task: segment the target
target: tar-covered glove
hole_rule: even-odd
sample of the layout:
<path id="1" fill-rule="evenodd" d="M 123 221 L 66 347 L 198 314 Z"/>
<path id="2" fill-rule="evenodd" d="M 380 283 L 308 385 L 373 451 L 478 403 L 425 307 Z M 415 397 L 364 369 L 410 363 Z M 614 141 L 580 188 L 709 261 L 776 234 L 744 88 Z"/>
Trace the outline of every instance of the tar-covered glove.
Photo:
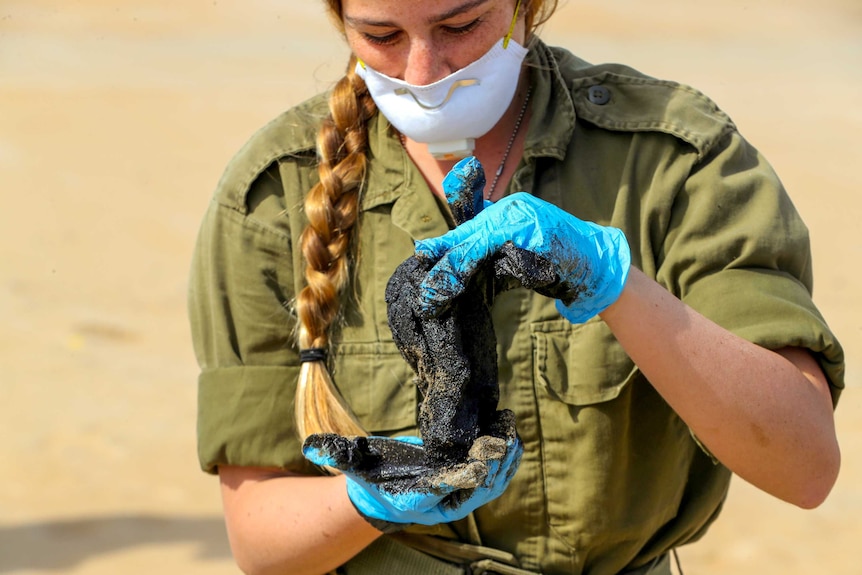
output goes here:
<path id="1" fill-rule="evenodd" d="M 582 323 L 603 311 L 618 299 L 624 287 L 630 266 L 631 256 L 626 238 L 620 230 L 583 221 L 559 208 L 524 191 L 505 197 L 494 204 L 486 204 L 480 212 L 445 235 L 416 242 L 416 257 L 436 262 L 420 287 L 424 311 L 429 318 L 435 316 L 465 289 L 474 273 L 488 261 L 494 261 L 495 272 L 499 277 L 501 268 L 509 268 L 509 273 L 526 284 L 530 274 L 518 269 L 520 264 L 510 254 L 530 253 L 534 257 L 523 260 L 534 265 L 537 259 L 549 263 L 556 277 L 546 285 L 524 285 L 538 292 L 556 299 L 559 312 L 572 323 Z M 469 158 L 456 165 L 452 172 L 475 170 L 476 158 Z"/>
<path id="2" fill-rule="evenodd" d="M 474 445 L 466 461 L 442 469 L 428 467 L 422 449 L 422 439 L 415 437 L 358 437 L 349 439 L 333 434 L 310 435 L 303 447 L 303 454 L 311 463 L 340 470 L 346 476 L 348 496 L 356 509 L 371 525 L 385 533 L 392 533 L 413 524 L 430 525 L 460 520 L 479 507 L 501 495 L 516 472 L 524 449 L 514 430 L 508 438 L 482 437 Z M 379 465 L 384 459 L 388 465 Z"/>

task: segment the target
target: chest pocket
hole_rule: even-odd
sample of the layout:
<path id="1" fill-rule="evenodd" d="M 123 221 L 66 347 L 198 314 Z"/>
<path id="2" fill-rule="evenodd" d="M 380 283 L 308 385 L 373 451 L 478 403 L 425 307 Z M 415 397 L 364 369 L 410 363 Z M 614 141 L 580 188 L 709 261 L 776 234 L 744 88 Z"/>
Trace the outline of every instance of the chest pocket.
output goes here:
<path id="1" fill-rule="evenodd" d="M 534 376 L 537 384 L 559 400 L 570 405 L 583 406 L 611 400 L 617 397 L 637 369 L 604 322 L 595 320 L 575 326 L 565 319 L 534 324 L 531 329 L 534 347 Z"/>
<path id="2" fill-rule="evenodd" d="M 407 430 L 416 427 L 417 391 L 414 372 L 404 360 L 393 342 L 351 342 L 339 344 L 336 350 L 333 375 L 340 392 L 362 424 L 371 433 L 378 433 Z"/>

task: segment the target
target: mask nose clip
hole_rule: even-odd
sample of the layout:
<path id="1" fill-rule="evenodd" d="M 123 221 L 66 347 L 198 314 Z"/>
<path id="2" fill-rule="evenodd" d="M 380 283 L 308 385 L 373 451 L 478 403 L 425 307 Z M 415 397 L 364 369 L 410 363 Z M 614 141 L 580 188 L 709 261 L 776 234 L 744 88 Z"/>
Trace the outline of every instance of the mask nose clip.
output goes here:
<path id="1" fill-rule="evenodd" d="M 453 83 L 445 97 L 439 104 L 433 105 L 425 104 L 412 92 L 408 89 L 403 87 L 395 89 L 394 93 L 399 96 L 404 95 L 408 95 L 412 97 L 419 107 L 425 110 L 432 111 L 443 107 L 452 97 L 456 89 L 463 87 L 467 87 L 480 84 L 479 80 L 474 78 L 475 79 L 462 79 Z"/>

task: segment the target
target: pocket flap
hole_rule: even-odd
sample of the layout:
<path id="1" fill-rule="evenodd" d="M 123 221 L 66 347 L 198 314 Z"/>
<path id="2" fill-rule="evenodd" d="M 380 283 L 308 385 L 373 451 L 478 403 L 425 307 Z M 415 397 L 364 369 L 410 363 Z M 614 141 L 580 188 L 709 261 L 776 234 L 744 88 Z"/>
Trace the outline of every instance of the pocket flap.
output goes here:
<path id="1" fill-rule="evenodd" d="M 607 325 L 598 318 L 582 324 L 572 324 L 566 320 L 559 320 L 536 323 L 531 326 L 535 357 L 535 380 L 563 402 L 574 405 L 587 405 L 608 401 L 617 397 L 622 389 L 633 377 L 637 369 Z"/>
<path id="2" fill-rule="evenodd" d="M 351 342 L 338 344 L 335 355 L 333 373 L 334 381 L 340 392 L 359 420 L 369 432 L 392 431 L 416 427 L 417 399 L 417 387 L 415 381 L 415 374 L 392 342 Z"/>

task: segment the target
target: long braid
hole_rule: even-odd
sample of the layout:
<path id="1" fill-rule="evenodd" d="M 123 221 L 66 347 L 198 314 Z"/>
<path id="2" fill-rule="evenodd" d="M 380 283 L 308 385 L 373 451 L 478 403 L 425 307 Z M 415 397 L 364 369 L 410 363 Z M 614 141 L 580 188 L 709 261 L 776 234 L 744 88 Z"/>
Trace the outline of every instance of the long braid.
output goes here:
<path id="1" fill-rule="evenodd" d="M 300 349 L 327 349 L 329 345 L 329 332 L 340 311 L 339 299 L 350 282 L 351 239 L 358 217 L 360 192 L 364 182 L 366 168 L 367 130 L 366 123 L 376 109 L 363 81 L 354 73 L 355 59 L 351 58 L 346 74 L 335 86 L 329 100 L 330 115 L 324 122 L 318 135 L 319 181 L 308 193 L 304 206 L 308 224 L 301 237 L 301 249 L 306 262 L 305 274 L 306 286 L 297 297 L 296 306 L 299 322 L 298 341 Z M 303 438 L 313 433 L 332 432 L 344 435 L 366 435 L 335 387 L 324 360 L 303 362 L 296 394 L 296 419 L 299 433 Z"/>

